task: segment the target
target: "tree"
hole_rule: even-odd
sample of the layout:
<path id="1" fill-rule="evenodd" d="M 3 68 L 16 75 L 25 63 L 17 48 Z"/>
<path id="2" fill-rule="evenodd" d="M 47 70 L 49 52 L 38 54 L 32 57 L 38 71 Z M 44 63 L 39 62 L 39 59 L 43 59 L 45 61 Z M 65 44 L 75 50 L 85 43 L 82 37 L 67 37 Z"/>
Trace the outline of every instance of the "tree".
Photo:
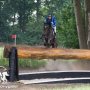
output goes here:
<path id="1" fill-rule="evenodd" d="M 57 21 L 57 38 L 58 44 L 59 44 L 65 47 L 69 48 L 73 47 L 71 48 L 79 48 L 78 39 L 76 28 L 76 25 L 74 13 L 74 9 L 71 1 L 67 2 L 69 3 L 65 2 L 64 3 L 64 4 L 62 8 L 63 9 L 59 9 L 60 11 L 59 12 L 57 11 L 55 15 L 58 20 Z"/>
<path id="2" fill-rule="evenodd" d="M 69 47 L 78 48 L 78 42 L 76 29 L 74 13 L 72 4 L 72 0 L 4 0 L 5 2 L 4 6 L 3 4 L 3 8 L 0 12 L 0 14 L 4 14 L 1 16 L 0 17 L 0 24 L 2 21 L 2 27 L 0 26 L 1 34 L 3 31 L 3 36 L 1 38 L 1 40 L 3 41 L 4 39 L 2 39 L 3 38 L 5 38 L 5 39 L 5 42 L 7 38 L 4 36 L 9 36 L 11 34 L 17 34 L 17 42 L 20 43 L 28 44 L 33 45 L 38 44 L 42 44 L 42 40 L 40 39 L 42 32 L 43 26 L 43 22 L 45 18 L 46 14 L 47 16 L 49 12 L 50 13 L 56 16 L 57 24 L 57 34 L 58 42 L 60 42 L 59 45 L 64 45 L 62 46 Z M 17 23 L 15 24 L 16 15 L 18 15 L 17 19 Z M 11 26 L 11 22 L 13 22 L 12 24 Z M 34 13 L 35 11 L 36 13 L 36 14 Z M 22 30 L 22 34 L 21 32 Z M 38 41 L 37 39 L 38 37 Z M 24 32 L 26 33 L 23 33 Z M 6 34 L 7 33 L 9 34 Z"/>
<path id="3" fill-rule="evenodd" d="M 17 14 L 19 15 L 18 20 L 19 27 L 22 32 L 25 32 L 26 30 L 26 24 L 28 23 L 29 17 L 32 13 L 32 9 L 33 7 L 34 1 L 26 0 L 12 0 L 14 1 L 10 0 L 10 3 L 13 10 L 14 15 Z"/>
<path id="4" fill-rule="evenodd" d="M 80 0 L 73 0 L 74 3 L 75 13 L 76 20 L 77 28 L 78 35 L 79 43 L 80 48 L 84 48 L 83 49 L 87 48 L 87 44 L 86 33 L 83 26 L 84 26 L 83 23 L 82 17 L 81 10 Z"/>
<path id="5" fill-rule="evenodd" d="M 85 6 L 86 10 L 85 12 L 86 16 L 86 29 L 88 29 L 87 32 L 88 30 L 87 34 L 88 32 L 87 36 L 88 34 L 88 39 L 87 42 L 89 50 L 90 48 L 90 0 L 85 0 L 85 4 L 86 8 Z"/>
<path id="6" fill-rule="evenodd" d="M 7 0 L 2 0 L 4 1 L 0 1 L 0 41 L 3 42 L 8 41 L 8 38 L 10 30 L 9 21 L 8 23 L 10 16 L 10 12 L 9 7 L 10 9 L 9 4 Z"/>

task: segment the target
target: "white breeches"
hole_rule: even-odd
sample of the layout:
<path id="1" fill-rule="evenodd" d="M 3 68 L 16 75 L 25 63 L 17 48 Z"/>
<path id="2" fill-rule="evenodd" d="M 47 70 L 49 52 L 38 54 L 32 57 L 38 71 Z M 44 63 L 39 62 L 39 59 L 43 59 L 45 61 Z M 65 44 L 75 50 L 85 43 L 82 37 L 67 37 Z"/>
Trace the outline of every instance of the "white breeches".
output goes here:
<path id="1" fill-rule="evenodd" d="M 56 32 L 56 27 L 57 26 L 53 27 L 55 34 Z"/>

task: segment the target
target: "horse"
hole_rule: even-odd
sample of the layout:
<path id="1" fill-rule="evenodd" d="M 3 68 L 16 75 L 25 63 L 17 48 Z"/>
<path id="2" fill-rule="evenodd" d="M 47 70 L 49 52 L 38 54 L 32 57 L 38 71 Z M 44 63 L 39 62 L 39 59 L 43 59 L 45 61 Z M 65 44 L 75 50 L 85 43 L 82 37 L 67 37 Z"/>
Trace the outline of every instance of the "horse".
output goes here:
<path id="1" fill-rule="evenodd" d="M 55 32 L 54 34 L 53 28 L 51 24 L 44 23 L 43 38 L 44 36 L 44 46 L 48 47 L 49 49 L 49 47 L 56 48 L 57 46 L 55 35 Z"/>

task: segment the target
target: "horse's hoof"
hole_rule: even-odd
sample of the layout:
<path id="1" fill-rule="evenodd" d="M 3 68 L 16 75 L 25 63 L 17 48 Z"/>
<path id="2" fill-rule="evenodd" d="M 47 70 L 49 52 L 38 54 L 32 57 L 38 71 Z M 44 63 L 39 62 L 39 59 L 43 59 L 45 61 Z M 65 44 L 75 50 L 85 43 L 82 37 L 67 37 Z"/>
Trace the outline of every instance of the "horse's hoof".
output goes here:
<path id="1" fill-rule="evenodd" d="M 44 43 L 44 46 L 46 46 L 46 43 Z"/>

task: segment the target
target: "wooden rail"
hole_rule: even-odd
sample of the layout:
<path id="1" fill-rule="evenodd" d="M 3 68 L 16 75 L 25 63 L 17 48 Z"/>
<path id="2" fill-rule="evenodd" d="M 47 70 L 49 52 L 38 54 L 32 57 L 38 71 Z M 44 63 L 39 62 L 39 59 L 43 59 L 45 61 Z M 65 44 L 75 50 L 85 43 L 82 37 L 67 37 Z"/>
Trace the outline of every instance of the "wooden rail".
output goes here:
<path id="1" fill-rule="evenodd" d="M 51 48 L 37 47 L 17 47 L 18 53 L 18 57 L 21 58 L 29 58 L 44 59 L 61 59 L 59 58 L 64 59 L 79 59 L 86 60 L 90 60 L 90 50 L 78 49 L 69 49 L 55 48 Z M 7 57 L 8 57 L 10 50 L 11 47 L 5 47 L 4 52 L 4 56 Z"/>

